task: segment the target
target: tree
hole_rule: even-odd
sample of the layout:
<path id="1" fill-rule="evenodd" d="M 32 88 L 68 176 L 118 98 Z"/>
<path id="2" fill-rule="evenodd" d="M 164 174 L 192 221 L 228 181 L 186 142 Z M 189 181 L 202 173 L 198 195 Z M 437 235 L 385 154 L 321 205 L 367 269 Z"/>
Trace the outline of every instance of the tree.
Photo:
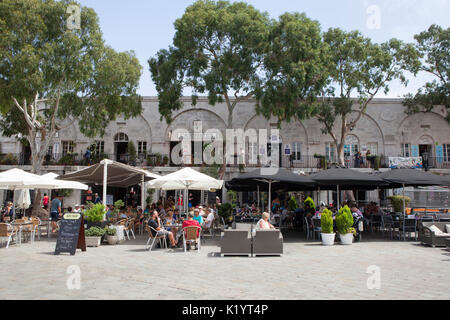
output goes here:
<path id="1" fill-rule="evenodd" d="M 163 118 L 170 124 L 173 111 L 181 109 L 183 105 L 180 99 L 184 88 L 192 88 L 192 104 L 195 105 L 199 94 L 207 93 L 210 105 L 225 103 L 228 109 L 227 129 L 232 129 L 233 113 L 240 102 L 257 98 L 261 113 L 268 114 L 268 106 L 276 103 L 281 96 L 278 91 L 281 81 L 286 89 L 283 93 L 284 102 L 290 101 L 295 104 L 298 96 L 313 97 L 311 86 L 315 88 L 322 78 L 315 73 L 322 68 L 314 66 L 316 50 L 309 53 L 308 49 L 320 43 L 320 30 L 317 23 L 313 23 L 303 15 L 295 14 L 287 14 L 281 17 L 281 23 L 270 20 L 267 16 L 246 3 L 238 2 L 200 0 L 187 8 L 183 16 L 175 22 L 176 33 L 171 47 L 167 50 L 161 50 L 153 57 L 149 59 L 150 70 L 158 92 L 159 102 L 159 110 Z M 221 167 L 220 178 L 225 174 L 225 163 Z"/>
<path id="2" fill-rule="evenodd" d="M 405 96 L 404 106 L 407 106 L 407 114 L 413 114 L 419 112 L 431 112 L 435 106 L 445 106 L 447 110 L 447 121 L 450 121 L 450 112 L 448 112 L 450 105 L 450 85 L 449 81 L 450 65 L 450 28 L 445 29 L 437 25 L 431 25 L 429 29 L 415 36 L 416 43 L 415 46 L 418 52 L 418 57 L 410 62 L 407 68 L 415 75 L 419 72 L 424 72 L 432 75 L 436 80 L 426 83 L 415 95 L 409 94 Z"/>
<path id="3" fill-rule="evenodd" d="M 32 155 L 32 172 L 39 173 L 44 158 L 57 132 L 78 121 L 81 132 L 90 138 L 103 134 L 108 123 L 120 114 L 130 117 L 140 114 L 141 110 L 140 98 L 136 93 L 141 72 L 141 67 L 133 52 L 125 52 L 119 53 L 104 44 L 96 13 L 91 9 L 83 7 L 72 1 L 36 0 L 5 0 L 0 3 L 0 25 L 2 32 L 0 38 L 0 108 L 2 112 L 1 128 L 6 136 L 21 134 L 29 141 Z M 68 30 L 67 24 L 69 4 L 80 7 L 81 29 Z"/>
<path id="4" fill-rule="evenodd" d="M 127 118 L 137 116 L 141 111 L 141 99 L 136 93 L 142 68 L 133 52 L 115 52 L 112 48 L 105 46 L 96 13 L 91 9 L 83 7 L 72 1 L 36 0 L 5 0 L 0 3 L 0 97 L 0 110 L 2 114 L 0 125 L 4 136 L 12 136 L 20 134 L 28 140 L 31 149 L 32 173 L 40 173 L 42 163 L 57 132 L 71 125 L 77 121 L 81 132 L 90 138 L 104 134 L 106 126 L 121 113 Z M 67 13 L 70 4 L 80 8 L 80 29 L 69 30 L 67 20 L 71 14 Z M 35 204 L 40 202 L 40 193 L 36 192 Z"/>
<path id="5" fill-rule="evenodd" d="M 366 111 L 369 104 L 377 94 L 382 92 L 387 93 L 392 80 L 399 79 L 405 86 L 408 82 L 403 74 L 407 64 L 414 59 L 416 52 L 412 46 L 395 39 L 381 44 L 373 44 L 369 38 L 363 37 L 358 31 L 346 32 L 339 29 L 329 29 L 324 35 L 324 40 L 332 49 L 332 62 L 330 66 L 330 85 L 324 92 L 324 97 L 321 103 L 317 105 L 316 114 L 317 118 L 322 125 L 322 132 L 331 136 L 336 146 L 339 164 L 344 166 L 344 148 L 346 137 L 355 127 Z M 334 129 L 341 122 L 338 135 Z"/>

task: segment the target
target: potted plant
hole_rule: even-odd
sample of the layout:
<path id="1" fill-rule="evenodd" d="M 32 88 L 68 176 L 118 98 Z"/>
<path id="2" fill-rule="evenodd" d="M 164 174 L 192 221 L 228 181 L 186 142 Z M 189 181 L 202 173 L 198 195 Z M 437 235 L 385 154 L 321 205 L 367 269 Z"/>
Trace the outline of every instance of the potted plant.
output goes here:
<path id="1" fill-rule="evenodd" d="M 290 212 L 295 212 L 293 211 L 297 210 L 298 206 L 296 198 L 293 196 L 289 199 L 288 203 L 288 207 Z"/>
<path id="2" fill-rule="evenodd" d="M 323 245 L 330 246 L 334 245 L 335 235 L 336 235 L 333 231 L 333 222 L 332 213 L 329 209 L 324 209 L 321 216 L 321 228 L 322 232 L 321 236 Z"/>
<path id="3" fill-rule="evenodd" d="M 404 201 L 406 206 L 409 206 L 411 200 L 409 197 L 405 196 L 405 197 L 398 195 L 394 196 L 390 196 L 388 199 L 390 200 L 392 206 L 395 213 L 403 213 L 404 211 L 404 205 L 403 207 Z"/>
<path id="4" fill-rule="evenodd" d="M 307 197 L 304 202 L 304 209 L 306 213 L 310 213 L 314 214 L 316 211 L 316 207 L 314 201 L 311 197 Z"/>
<path id="5" fill-rule="evenodd" d="M 92 205 L 94 204 L 90 203 L 87 205 L 89 206 L 88 210 L 85 211 L 84 216 L 85 219 L 87 223 L 87 228 L 93 227 L 97 227 L 104 228 L 107 222 L 105 220 L 104 222 L 105 210 L 105 206 L 102 204 L 98 204 Z"/>
<path id="6" fill-rule="evenodd" d="M 218 208 L 218 215 L 224 219 L 225 223 L 229 226 L 231 225 L 233 221 L 233 217 L 232 212 L 233 208 L 232 204 L 228 203 L 222 203 Z"/>
<path id="7" fill-rule="evenodd" d="M 169 160 L 168 156 L 164 156 L 163 159 L 163 164 L 164 166 L 168 165 L 169 161 Z"/>
<path id="8" fill-rule="evenodd" d="M 336 225 L 340 238 L 342 244 L 347 245 L 351 245 L 353 242 L 353 237 L 356 232 L 353 226 L 354 223 L 353 216 L 349 207 L 345 206 L 339 210 L 339 212 L 336 218 Z"/>
<path id="9" fill-rule="evenodd" d="M 119 238 L 117 235 L 117 230 L 113 228 L 105 228 L 106 241 L 107 241 L 109 245 L 115 245 L 119 242 Z"/>
<path id="10" fill-rule="evenodd" d="M 155 158 L 155 162 L 156 166 L 161 166 L 162 162 L 162 155 L 160 153 L 156 153 Z"/>
<path id="11" fill-rule="evenodd" d="M 104 236 L 105 232 L 105 230 L 101 228 L 97 227 L 91 227 L 85 231 L 85 235 L 86 245 L 88 247 L 96 247 L 100 246 L 102 237 Z"/>

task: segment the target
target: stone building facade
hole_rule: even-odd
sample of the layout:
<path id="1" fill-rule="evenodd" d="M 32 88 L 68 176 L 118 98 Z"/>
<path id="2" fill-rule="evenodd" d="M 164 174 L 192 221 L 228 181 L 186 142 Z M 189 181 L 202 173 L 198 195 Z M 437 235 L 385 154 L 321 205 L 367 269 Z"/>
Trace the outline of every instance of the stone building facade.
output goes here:
<path id="1" fill-rule="evenodd" d="M 50 151 L 53 158 L 60 158 L 68 153 L 76 153 L 81 158 L 87 148 L 96 143 L 97 151 L 103 153 L 113 160 L 119 160 L 126 155 L 128 142 L 133 141 L 139 154 L 157 154 L 170 157 L 171 151 L 176 143 L 171 142 L 173 132 L 178 129 L 185 129 L 190 132 L 194 132 L 194 127 L 200 122 L 204 133 L 210 129 L 218 129 L 225 136 L 228 111 L 225 104 L 210 106 L 206 98 L 200 98 L 195 107 L 191 105 L 191 99 L 187 97 L 183 99 L 185 107 L 173 114 L 173 122 L 169 125 L 158 113 L 158 99 L 154 97 L 143 97 L 143 113 L 135 118 L 126 120 L 119 118 L 107 127 L 105 136 L 97 139 L 90 139 L 81 134 L 76 124 L 59 132 Z M 433 168 L 448 174 L 450 170 L 450 124 L 445 120 L 447 109 L 437 107 L 432 113 L 420 113 L 413 115 L 407 115 L 401 99 L 375 99 L 347 138 L 345 151 L 347 160 L 350 165 L 355 152 L 359 151 L 364 155 L 369 150 L 372 155 L 383 155 L 386 160 L 390 156 L 413 157 L 428 153 Z M 318 170 L 317 161 L 313 159 L 315 154 L 324 155 L 330 162 L 336 157 L 335 147 L 330 136 L 322 133 L 320 124 L 315 118 L 299 122 L 282 123 L 279 136 L 281 165 L 285 167 L 298 168 L 305 172 Z M 238 103 L 233 115 L 233 129 L 253 129 L 277 129 L 277 119 L 268 120 L 255 114 L 255 101 L 246 101 Z M 0 154 L 23 155 L 27 151 L 16 138 L 0 137 Z M 44 167 L 44 171 L 62 173 L 80 168 L 76 166 L 58 165 L 56 162 L 53 166 Z M 157 173 L 164 173 L 176 170 L 176 166 L 170 164 L 151 168 Z M 237 167 L 229 167 L 227 171 L 226 180 L 240 173 Z M 246 148 L 247 158 L 260 151 L 247 144 Z M 339 136 L 340 124 L 336 123 L 336 135 Z M 144 161 L 137 162 L 143 166 L 149 165 Z M 7 166 L 0 166 L 3 171 Z"/>

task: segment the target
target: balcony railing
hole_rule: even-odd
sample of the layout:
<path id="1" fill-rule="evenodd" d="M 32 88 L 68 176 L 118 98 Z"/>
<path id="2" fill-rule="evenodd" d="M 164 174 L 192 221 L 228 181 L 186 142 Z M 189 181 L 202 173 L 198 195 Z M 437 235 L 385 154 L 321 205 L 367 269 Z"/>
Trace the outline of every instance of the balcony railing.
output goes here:
<path id="1" fill-rule="evenodd" d="M 43 166 L 84 166 L 96 164 L 104 159 L 108 159 L 139 167 L 155 167 L 164 166 L 179 167 L 171 164 L 165 156 L 153 154 L 140 154 L 135 157 L 131 157 L 127 154 L 120 155 L 114 154 L 92 154 L 89 161 L 82 155 L 75 153 L 67 154 L 55 154 L 47 155 L 44 159 Z M 312 156 L 302 156 L 296 159 L 286 156 L 282 156 L 280 166 L 284 168 L 307 169 L 320 169 L 329 168 L 337 163 L 334 161 L 327 161 L 323 158 Z M 377 163 L 379 168 L 389 168 L 389 157 L 385 156 L 378 159 L 363 157 L 359 161 L 352 157 L 345 157 L 345 166 L 348 168 L 375 168 Z M 0 154 L 0 165 L 31 165 L 31 157 L 21 153 L 15 154 L 9 153 L 7 154 Z M 450 169 L 450 161 L 446 161 L 442 158 L 428 157 L 428 169 Z M 234 168 L 257 168 L 263 165 L 258 159 L 254 164 L 247 154 L 246 160 L 244 165 L 238 164 L 236 160 L 234 164 L 228 164 L 227 167 Z M 188 165 L 192 167 L 200 167 L 200 165 Z"/>

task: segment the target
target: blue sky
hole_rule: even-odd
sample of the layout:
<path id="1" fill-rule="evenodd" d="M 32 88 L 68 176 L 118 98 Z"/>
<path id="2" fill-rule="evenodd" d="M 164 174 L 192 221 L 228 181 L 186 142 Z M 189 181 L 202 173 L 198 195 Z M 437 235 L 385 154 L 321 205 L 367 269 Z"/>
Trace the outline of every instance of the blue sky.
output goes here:
<path id="1" fill-rule="evenodd" d="M 261 11 L 267 11 L 271 17 L 275 18 L 287 11 L 292 12 L 305 12 L 307 16 L 321 23 L 323 30 L 333 27 L 338 27 L 347 30 L 357 29 L 376 42 L 382 42 L 394 37 L 404 41 L 413 42 L 413 35 L 427 29 L 433 23 L 445 27 L 449 27 L 450 7 L 450 0 L 272 0 L 245 0 Z M 105 41 L 117 51 L 134 50 L 143 67 L 143 72 L 140 85 L 139 94 L 146 96 L 153 96 L 157 94 L 149 72 L 147 60 L 156 53 L 159 49 L 166 48 L 171 45 L 174 32 L 173 22 L 183 15 L 185 8 L 194 2 L 193 0 L 77 0 L 84 6 L 93 8 L 98 14 Z M 410 77 L 410 83 L 406 89 L 398 83 L 393 83 L 388 97 L 399 97 L 406 93 L 415 91 L 431 78 L 426 75 L 420 73 L 417 78 Z"/>

